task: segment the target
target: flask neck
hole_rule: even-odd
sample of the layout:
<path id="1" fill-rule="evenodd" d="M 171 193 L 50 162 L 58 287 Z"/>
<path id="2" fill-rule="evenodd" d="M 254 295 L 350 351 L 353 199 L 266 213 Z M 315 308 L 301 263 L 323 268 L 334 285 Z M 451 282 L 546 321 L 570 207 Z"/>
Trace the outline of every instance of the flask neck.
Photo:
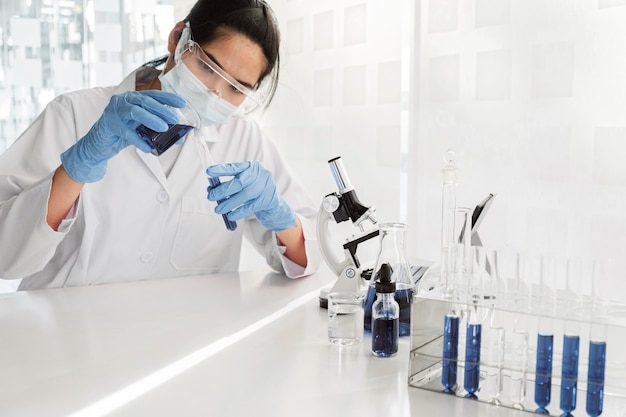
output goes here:
<path id="1" fill-rule="evenodd" d="M 391 267 L 392 275 L 391 280 L 396 283 L 396 291 L 403 286 L 412 286 L 413 284 L 408 261 L 406 255 L 405 243 L 406 241 L 406 225 L 402 223 L 385 223 L 380 225 L 380 246 L 374 271 L 378 272 L 383 264 L 386 263 Z M 378 276 L 373 276 L 373 282 L 377 280 Z"/>

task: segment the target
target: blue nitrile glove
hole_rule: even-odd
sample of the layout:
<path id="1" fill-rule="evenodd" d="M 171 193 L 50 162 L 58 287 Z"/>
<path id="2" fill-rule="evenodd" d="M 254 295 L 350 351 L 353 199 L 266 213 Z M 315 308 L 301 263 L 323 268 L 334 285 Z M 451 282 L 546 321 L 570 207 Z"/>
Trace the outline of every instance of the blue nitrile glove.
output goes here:
<path id="1" fill-rule="evenodd" d="M 87 134 L 61 155 L 61 159 L 64 169 L 73 180 L 83 183 L 94 182 L 102 179 L 106 171 L 107 161 L 129 145 L 133 145 L 147 153 L 151 152 L 152 148 L 148 142 L 136 132 L 136 128 L 141 124 L 157 132 L 162 132 L 168 130 L 168 124 L 178 123 L 178 116 L 164 104 L 174 107 L 184 107 L 186 103 L 185 99 L 175 94 L 157 90 L 147 90 L 145 91 L 131 91 L 113 96 L 99 119 L 92 127 Z"/>
<path id="2" fill-rule="evenodd" d="M 291 208 L 281 197 L 278 193 L 271 173 L 259 162 L 245 162 L 210 166 L 205 172 L 212 177 L 233 176 L 232 180 L 226 181 L 216 187 L 208 187 L 208 200 L 213 201 L 222 201 L 216 207 L 215 212 L 219 214 L 227 213 L 227 217 L 233 221 L 242 220 L 253 213 L 264 228 L 274 231 L 280 231 L 297 226 L 295 214 Z"/>

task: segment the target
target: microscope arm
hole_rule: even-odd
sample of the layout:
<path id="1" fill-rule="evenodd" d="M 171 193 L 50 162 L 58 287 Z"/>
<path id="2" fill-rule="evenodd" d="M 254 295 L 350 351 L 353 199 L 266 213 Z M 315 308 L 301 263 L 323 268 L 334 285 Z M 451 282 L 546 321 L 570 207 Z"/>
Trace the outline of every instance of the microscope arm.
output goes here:
<path id="1" fill-rule="evenodd" d="M 328 225 L 335 222 L 334 216 L 322 207 L 318 210 L 317 229 L 317 236 L 320 250 L 324 259 L 329 267 L 337 276 L 341 276 L 344 270 L 352 264 L 349 257 L 343 260 L 338 259 L 331 249 L 331 243 L 328 238 L 329 238 Z"/>

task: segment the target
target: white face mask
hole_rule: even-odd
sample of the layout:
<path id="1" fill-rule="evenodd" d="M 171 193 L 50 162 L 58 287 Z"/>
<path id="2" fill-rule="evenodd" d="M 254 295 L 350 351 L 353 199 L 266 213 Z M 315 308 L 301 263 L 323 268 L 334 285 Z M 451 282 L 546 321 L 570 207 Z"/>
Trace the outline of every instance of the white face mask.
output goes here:
<path id="1" fill-rule="evenodd" d="M 202 122 L 202 126 L 208 126 L 218 124 L 224 124 L 228 122 L 233 114 L 237 111 L 237 107 L 221 98 L 216 94 L 207 89 L 205 85 L 196 78 L 194 74 L 190 71 L 181 60 L 171 70 L 166 73 L 159 76 L 161 83 L 162 91 L 172 92 L 180 95 L 186 99 L 189 107 L 198 113 Z"/>
<path id="2" fill-rule="evenodd" d="M 223 124 L 227 123 L 238 108 L 207 88 L 187 67 L 180 58 L 185 46 L 190 38 L 190 29 L 188 23 L 181 35 L 175 51 L 175 59 L 176 65 L 168 72 L 159 76 L 161 83 L 161 87 L 163 91 L 175 93 L 180 95 L 186 99 L 189 107 L 198 113 L 203 127 L 219 124 Z"/>

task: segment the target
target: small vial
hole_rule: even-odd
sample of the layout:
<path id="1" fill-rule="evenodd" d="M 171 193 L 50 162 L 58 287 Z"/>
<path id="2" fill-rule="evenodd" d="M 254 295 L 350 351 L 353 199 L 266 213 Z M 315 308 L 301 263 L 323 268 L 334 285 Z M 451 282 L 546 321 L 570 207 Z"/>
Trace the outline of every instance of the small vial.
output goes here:
<path id="1" fill-rule="evenodd" d="M 222 214 L 223 219 L 227 229 L 230 231 L 234 231 L 237 227 L 237 223 L 228 219 L 227 214 Z M 213 188 L 218 186 L 222 183 L 221 182 L 218 178 L 213 177 L 209 177 L 209 182 L 211 187 Z M 225 200 L 220 200 L 217 202 L 218 204 Z"/>
<path id="2" fill-rule="evenodd" d="M 399 304 L 395 301 L 394 296 L 396 288 L 395 282 L 391 281 L 392 272 L 389 263 L 383 263 L 380 268 L 379 279 L 376 283 L 376 288 L 377 298 L 372 307 L 372 355 L 379 357 L 391 357 L 396 355 L 398 351 L 399 327 Z"/>

